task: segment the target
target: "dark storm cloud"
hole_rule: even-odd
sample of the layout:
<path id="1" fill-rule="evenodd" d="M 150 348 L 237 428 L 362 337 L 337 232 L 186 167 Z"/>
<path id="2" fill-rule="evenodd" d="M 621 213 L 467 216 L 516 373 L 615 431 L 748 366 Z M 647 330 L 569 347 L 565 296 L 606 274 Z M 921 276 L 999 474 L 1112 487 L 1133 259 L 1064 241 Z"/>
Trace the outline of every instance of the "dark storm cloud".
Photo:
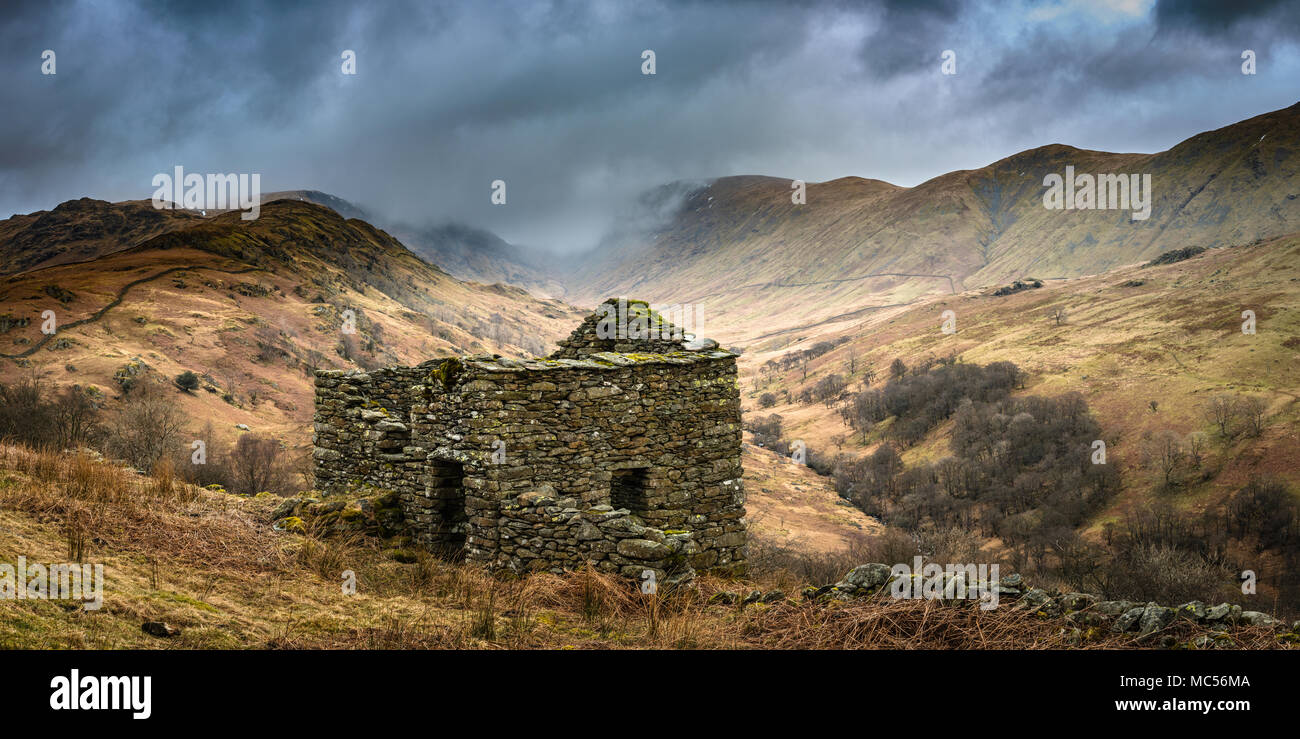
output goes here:
<path id="1" fill-rule="evenodd" d="M 180 165 L 193 172 L 260 172 L 264 191 L 312 187 L 350 199 L 391 221 L 425 224 L 454 220 L 491 230 L 512 241 L 568 251 L 592 245 L 609 229 L 627 225 L 629 205 L 648 189 L 676 180 L 703 181 L 728 174 L 767 174 L 815 181 L 848 175 L 877 177 L 909 186 L 952 169 L 978 167 L 1025 148 L 1058 141 L 1085 147 L 1130 151 L 1164 149 L 1188 135 L 1293 103 L 1297 55 L 1286 3 L 1262 3 L 1225 15 L 1206 5 L 1155 6 L 1146 0 L 1041 3 L 771 2 L 461 2 L 164 3 L 151 1 L 7 4 L 0 20 L 0 109 L 0 215 L 42 209 L 81 195 L 117 200 L 150 196 L 152 175 Z M 1260 73 L 1247 79 L 1238 70 L 1242 48 L 1260 50 Z M 942 50 L 957 51 L 958 75 L 939 75 Z M 40 75 L 41 51 L 58 53 L 58 75 Z M 342 50 L 357 52 L 357 76 L 340 74 Z M 507 182 L 507 205 L 490 204 L 491 182 Z M 657 75 L 641 75 L 643 49 L 656 52 Z"/>
<path id="2" fill-rule="evenodd" d="M 1189 29 L 1208 36 L 1216 36 L 1231 32 L 1242 26 L 1255 26 L 1271 33 L 1284 34 L 1293 33 L 1300 25 L 1300 9 L 1293 0 L 1161 0 L 1155 6 L 1155 18 L 1157 26 L 1162 30 Z"/>
<path id="3" fill-rule="evenodd" d="M 908 2 L 904 0 L 889 0 L 876 5 L 881 22 L 875 31 L 868 35 L 862 46 L 862 57 L 870 74 L 880 78 L 886 78 L 933 68 L 939 50 L 950 48 L 944 41 L 952 41 L 950 32 L 961 11 L 961 3 L 957 0 L 940 0 L 929 3 Z"/>

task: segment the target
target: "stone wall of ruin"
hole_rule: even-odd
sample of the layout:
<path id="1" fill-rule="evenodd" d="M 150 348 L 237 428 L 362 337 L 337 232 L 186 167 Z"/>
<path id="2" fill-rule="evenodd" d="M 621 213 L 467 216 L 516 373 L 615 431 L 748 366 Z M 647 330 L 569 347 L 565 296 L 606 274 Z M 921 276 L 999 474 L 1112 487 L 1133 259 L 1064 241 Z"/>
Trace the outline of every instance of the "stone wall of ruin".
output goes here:
<path id="1" fill-rule="evenodd" d="M 321 487 L 365 483 L 399 491 L 416 538 L 431 548 L 461 546 L 469 560 L 518 571 L 573 568 L 584 563 L 632 576 L 651 568 L 661 581 L 694 569 L 735 569 L 745 558 L 744 500 L 740 456 L 741 423 L 734 355 L 721 351 L 628 355 L 597 353 L 578 359 L 516 360 L 479 356 L 369 373 L 317 372 L 317 470 Z M 464 503 L 446 501 L 449 487 L 436 481 L 459 474 Z M 611 494 L 616 487 L 627 509 L 614 509 Z M 453 510 L 464 513 L 460 521 L 447 520 Z"/>
<path id="2" fill-rule="evenodd" d="M 602 304 L 599 311 L 590 315 L 566 338 L 558 342 L 558 349 L 550 355 L 551 359 L 580 359 L 599 352 L 635 353 L 668 353 L 679 352 L 686 348 L 689 339 L 684 330 L 650 307 L 646 302 L 609 299 Z M 604 331 L 599 330 L 604 322 Z"/>
<path id="3" fill-rule="evenodd" d="M 329 492 L 369 485 L 400 492 L 419 487 L 424 465 L 422 456 L 410 448 L 410 412 L 424 373 L 420 368 L 395 367 L 366 372 L 317 371 L 315 380 L 316 396 L 313 440 L 317 488 Z"/>

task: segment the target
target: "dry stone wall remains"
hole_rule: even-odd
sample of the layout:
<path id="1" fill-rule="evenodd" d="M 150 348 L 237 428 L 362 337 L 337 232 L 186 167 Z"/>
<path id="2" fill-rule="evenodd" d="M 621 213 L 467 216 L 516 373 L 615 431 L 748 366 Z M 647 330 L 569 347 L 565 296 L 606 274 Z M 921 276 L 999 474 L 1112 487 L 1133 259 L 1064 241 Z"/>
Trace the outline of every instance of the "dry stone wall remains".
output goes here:
<path id="1" fill-rule="evenodd" d="M 735 356 L 708 340 L 615 338 L 619 351 L 593 351 L 607 345 L 599 324 L 604 312 L 587 319 L 551 358 L 524 360 L 482 354 L 434 360 L 415 366 L 373 370 L 316 372 L 315 460 L 318 487 L 329 493 L 368 485 L 398 493 L 412 537 L 429 549 L 496 568 L 521 572 L 570 569 L 590 564 L 598 569 L 658 583 L 688 581 L 697 569 L 735 571 L 744 566 L 746 543 L 740 412 Z"/>

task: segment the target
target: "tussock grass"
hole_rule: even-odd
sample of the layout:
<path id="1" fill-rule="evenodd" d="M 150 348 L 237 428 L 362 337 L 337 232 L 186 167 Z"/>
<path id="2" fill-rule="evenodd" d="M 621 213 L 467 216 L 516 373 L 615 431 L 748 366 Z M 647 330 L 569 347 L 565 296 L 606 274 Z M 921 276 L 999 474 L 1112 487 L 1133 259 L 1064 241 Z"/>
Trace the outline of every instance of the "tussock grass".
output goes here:
<path id="1" fill-rule="evenodd" d="M 0 445 L 0 468 L 26 473 L 30 477 L 0 488 L 0 505 L 7 509 L 24 512 L 41 521 L 57 522 L 65 533 L 70 554 L 85 556 L 96 549 L 137 553 L 181 564 L 239 568 L 244 570 L 273 569 L 280 566 L 281 555 L 263 533 L 254 516 L 232 503 L 230 497 L 179 482 L 168 463 L 160 464 L 151 477 L 141 477 L 129 470 L 97 460 L 93 452 L 82 450 L 63 452 L 37 451 L 18 446 Z"/>
<path id="2" fill-rule="evenodd" d="M 0 545 L 0 560 L 104 562 L 107 570 L 103 610 L 90 612 L 60 601 L 0 601 L 0 648 L 525 649 L 1028 649 L 1069 647 L 1070 624 L 1012 607 L 983 612 L 975 604 L 893 599 L 879 595 L 850 602 L 816 603 L 798 598 L 798 587 L 871 559 L 868 549 L 802 562 L 794 551 L 756 545 L 749 580 L 700 575 L 694 586 L 643 594 L 635 583 L 591 569 L 517 576 L 419 554 L 413 563 L 396 562 L 376 540 L 274 532 L 270 512 L 277 501 L 243 498 L 183 484 L 165 466 L 147 478 L 83 452 L 45 452 L 0 445 L 0 526 L 8 535 Z M 713 594 L 778 588 L 790 595 L 782 600 L 745 606 L 708 603 Z M 1233 630 L 1230 645 L 1243 648 L 1288 647 L 1269 630 L 1241 628 Z M 1082 648 L 1144 647 L 1130 637 L 1101 632 L 1082 640 Z M 180 628 L 180 636 L 164 640 L 141 633 L 141 622 L 161 620 Z M 1183 641 L 1195 635 L 1190 624 L 1179 623 L 1168 630 Z M 356 576 L 356 594 L 343 594 L 343 572 Z"/>

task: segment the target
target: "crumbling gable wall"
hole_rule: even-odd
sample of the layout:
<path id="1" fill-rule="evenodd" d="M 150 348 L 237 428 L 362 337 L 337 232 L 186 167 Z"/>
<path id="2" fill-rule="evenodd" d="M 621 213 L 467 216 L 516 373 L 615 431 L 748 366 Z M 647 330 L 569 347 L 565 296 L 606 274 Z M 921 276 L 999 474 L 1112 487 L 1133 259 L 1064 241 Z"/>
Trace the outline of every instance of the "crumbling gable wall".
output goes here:
<path id="1" fill-rule="evenodd" d="M 550 355 L 551 359 L 568 358 L 577 359 L 601 352 L 634 353 L 663 353 L 716 348 L 717 344 L 709 340 L 693 343 L 694 338 L 657 311 L 653 310 L 645 301 L 610 298 L 601 304 L 595 313 L 590 315 L 565 339 L 558 342 L 559 349 Z"/>

